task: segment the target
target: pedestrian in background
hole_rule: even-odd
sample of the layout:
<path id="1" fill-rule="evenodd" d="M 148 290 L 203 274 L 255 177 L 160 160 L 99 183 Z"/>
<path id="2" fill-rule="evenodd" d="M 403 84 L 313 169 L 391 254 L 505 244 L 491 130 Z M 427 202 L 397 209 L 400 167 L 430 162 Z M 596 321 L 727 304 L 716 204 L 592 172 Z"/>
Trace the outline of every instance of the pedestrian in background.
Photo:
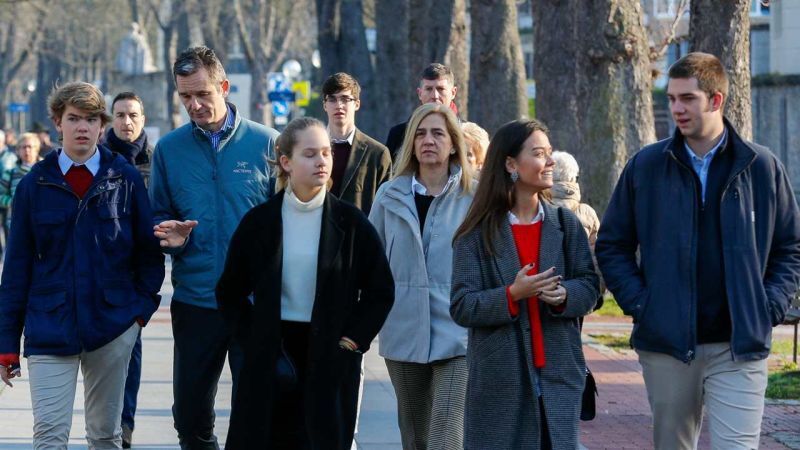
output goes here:
<path id="1" fill-rule="evenodd" d="M 577 217 L 568 209 L 554 206 L 547 201 L 547 191 L 552 187 L 554 162 L 546 128 L 535 120 L 510 122 L 499 129 L 491 141 L 473 206 L 455 236 L 453 255 L 453 280 L 450 312 L 456 323 L 469 328 L 468 364 L 469 374 L 466 401 L 465 448 L 574 449 L 578 447 L 578 425 L 585 374 L 578 319 L 592 311 L 599 293 L 587 238 Z"/>
<path id="2" fill-rule="evenodd" d="M 380 334 L 380 353 L 385 359 L 397 400 L 399 426 L 404 449 L 463 449 L 463 408 L 466 383 L 466 330 L 452 321 L 449 313 L 452 258 L 452 238 L 472 202 L 475 182 L 471 165 L 467 162 L 466 147 L 457 118 L 448 106 L 433 102 L 420 106 L 411 117 L 398 158 L 395 177 L 380 188 L 370 216 L 385 247 L 395 281 L 395 304 Z"/>
<path id="3" fill-rule="evenodd" d="M 485 160 L 486 154 L 490 141 L 488 132 L 473 122 L 462 122 L 461 126 L 464 136 L 467 149 L 467 158 L 477 175 L 482 168 Z"/>
<path id="4" fill-rule="evenodd" d="M 40 160 L 39 154 L 40 146 L 40 142 L 38 136 L 33 133 L 24 133 L 20 137 L 17 143 L 17 152 L 19 158 L 16 165 L 11 169 L 3 172 L 0 176 L 0 207 L 6 210 L 6 219 L 4 226 L 6 230 L 10 230 L 11 216 L 13 201 L 17 186 L 23 177 L 30 171 L 34 164 Z"/>
<path id="5" fill-rule="evenodd" d="M 391 273 L 378 236 L 364 214 L 352 204 L 339 200 L 327 192 L 333 163 L 330 138 L 323 124 L 314 118 L 298 118 L 289 123 L 277 141 L 277 194 L 265 203 L 254 208 L 243 218 L 232 239 L 224 270 L 217 287 L 219 306 L 229 325 L 244 346 L 244 361 L 239 389 L 235 394 L 226 449 L 270 448 L 291 450 L 320 449 L 346 450 L 351 448 L 355 426 L 362 357 L 383 324 L 393 302 L 394 288 Z"/>

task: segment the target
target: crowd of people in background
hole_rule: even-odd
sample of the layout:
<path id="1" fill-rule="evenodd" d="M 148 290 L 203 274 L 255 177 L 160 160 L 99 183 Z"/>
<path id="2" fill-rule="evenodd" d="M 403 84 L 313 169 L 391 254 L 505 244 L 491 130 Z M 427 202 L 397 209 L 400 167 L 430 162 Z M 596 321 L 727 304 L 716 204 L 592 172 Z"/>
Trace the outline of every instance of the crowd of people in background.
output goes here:
<path id="1" fill-rule="evenodd" d="M 55 88 L 47 104 L 61 147 L 53 148 L 45 127 L 18 136 L 0 131 L 0 194 L 5 262 L 0 289 L 0 375 L 4 384 L 21 375 L 20 352 L 26 357 L 34 416 L 33 442 L 36 449 L 66 449 L 79 368 L 85 385 L 86 437 L 92 449 L 127 448 L 132 444 L 142 361 L 142 330 L 158 307 L 166 254 L 172 262 L 173 419 L 181 449 L 218 449 L 213 402 L 226 358 L 233 378 L 231 420 L 226 449 L 355 449 L 364 373 L 363 356 L 376 336 L 397 398 L 398 425 L 404 449 L 576 449 L 579 444 L 579 420 L 588 376 L 580 330 L 583 319 L 601 304 L 606 285 L 635 324 L 631 344 L 638 353 L 653 414 L 656 449 L 696 449 L 705 408 L 714 448 L 758 448 L 771 328 L 780 323 L 800 280 L 800 212 L 783 166 L 767 149 L 742 139 L 723 115 L 728 87 L 724 67 L 712 54 L 690 53 L 670 67 L 667 94 L 676 128 L 672 137 L 641 149 L 627 164 L 601 222 L 592 206 L 582 203 L 577 160 L 565 151 L 554 151 L 547 125 L 521 117 L 490 133 L 457 115 L 455 77 L 449 67 L 433 62 L 422 71 L 416 91 L 421 104 L 381 142 L 358 129 L 355 116 L 361 105 L 361 85 L 349 73 L 330 74 L 321 87 L 326 122 L 304 116 L 291 121 L 281 133 L 243 117 L 227 98 L 231 85 L 214 51 L 201 45 L 180 52 L 172 68 L 177 94 L 191 120 L 151 145 L 145 132 L 145 104 L 135 92 L 119 92 L 108 107 L 98 88 L 79 81 Z"/>

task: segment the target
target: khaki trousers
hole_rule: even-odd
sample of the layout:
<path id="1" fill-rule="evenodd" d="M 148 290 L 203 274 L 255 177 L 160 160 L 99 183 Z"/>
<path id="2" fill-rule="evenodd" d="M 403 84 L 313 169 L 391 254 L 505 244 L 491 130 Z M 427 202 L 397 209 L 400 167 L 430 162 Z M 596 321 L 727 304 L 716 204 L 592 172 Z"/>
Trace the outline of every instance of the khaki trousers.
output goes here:
<path id="1" fill-rule="evenodd" d="M 666 354 L 637 350 L 653 415 L 655 448 L 659 450 L 683 449 L 696 449 L 701 429 L 704 409 L 708 417 L 712 449 L 731 450 L 758 448 L 767 382 L 767 361 L 733 361 L 729 343 L 699 344 L 696 349 L 696 359 L 687 364 Z"/>
<path id="2" fill-rule="evenodd" d="M 34 355 L 28 357 L 28 369 L 34 419 L 34 432 L 33 445 L 36 450 L 66 449 L 71 428 L 78 369 L 82 370 L 84 381 L 84 404 L 86 423 L 86 435 L 89 449 L 122 449 L 121 428 L 121 416 L 125 383 L 132 349 L 141 327 L 135 322 L 129 329 L 109 343 L 97 350 L 70 356 Z"/>

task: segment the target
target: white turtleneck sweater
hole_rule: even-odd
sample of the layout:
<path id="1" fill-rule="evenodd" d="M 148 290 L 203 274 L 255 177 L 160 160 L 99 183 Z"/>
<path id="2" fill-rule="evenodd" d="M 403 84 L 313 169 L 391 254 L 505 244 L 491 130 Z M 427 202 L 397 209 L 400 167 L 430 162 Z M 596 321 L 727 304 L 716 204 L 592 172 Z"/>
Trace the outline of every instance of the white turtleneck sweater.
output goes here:
<path id="1" fill-rule="evenodd" d="M 319 244 L 321 228 L 322 208 L 326 193 L 325 187 L 308 202 L 302 202 L 293 193 L 290 186 L 287 186 L 282 205 L 283 243 L 281 299 L 281 319 L 287 321 L 310 322 L 315 299 Z"/>

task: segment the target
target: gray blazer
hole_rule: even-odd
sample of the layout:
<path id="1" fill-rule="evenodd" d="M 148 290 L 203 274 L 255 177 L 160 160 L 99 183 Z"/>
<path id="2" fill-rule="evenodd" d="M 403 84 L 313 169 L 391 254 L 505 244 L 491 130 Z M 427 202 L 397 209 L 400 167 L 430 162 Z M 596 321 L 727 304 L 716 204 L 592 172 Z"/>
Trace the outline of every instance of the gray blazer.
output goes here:
<path id="1" fill-rule="evenodd" d="M 599 295 L 598 278 L 594 270 L 587 238 L 577 217 L 569 210 L 563 208 L 563 224 L 559 219 L 558 208 L 545 203 L 539 254 L 539 266 L 544 269 L 555 267 L 558 274 L 562 274 L 568 297 L 564 311 L 558 314 L 542 302 L 540 314 L 544 338 L 546 365 L 538 371 L 533 366 L 530 326 L 526 302 L 521 302 L 518 317 L 511 317 L 508 308 L 505 288 L 513 283 L 520 266 L 510 224 L 506 223 L 494 241 L 495 254 L 490 256 L 484 248 L 479 228 L 455 241 L 453 256 L 453 279 L 450 311 L 456 323 L 469 328 L 469 342 L 467 355 L 468 377 L 465 418 L 465 449 L 540 449 L 540 414 L 535 388 L 538 377 L 554 449 L 576 449 L 578 444 L 578 422 L 585 375 L 585 365 L 577 319 L 591 312 Z"/>
<path id="2" fill-rule="evenodd" d="M 382 185 L 379 189 L 369 217 L 385 247 L 395 282 L 395 303 L 380 333 L 379 352 L 381 356 L 395 361 L 425 363 L 466 355 L 467 331 L 452 320 L 449 312 L 452 254 L 452 239 L 457 228 L 461 224 L 473 199 L 472 193 L 465 193 L 460 186 L 461 168 L 451 164 L 451 173 L 457 177 L 444 193 L 434 199 L 428 212 L 423 235 L 421 235 L 410 175 L 402 175 Z"/>

